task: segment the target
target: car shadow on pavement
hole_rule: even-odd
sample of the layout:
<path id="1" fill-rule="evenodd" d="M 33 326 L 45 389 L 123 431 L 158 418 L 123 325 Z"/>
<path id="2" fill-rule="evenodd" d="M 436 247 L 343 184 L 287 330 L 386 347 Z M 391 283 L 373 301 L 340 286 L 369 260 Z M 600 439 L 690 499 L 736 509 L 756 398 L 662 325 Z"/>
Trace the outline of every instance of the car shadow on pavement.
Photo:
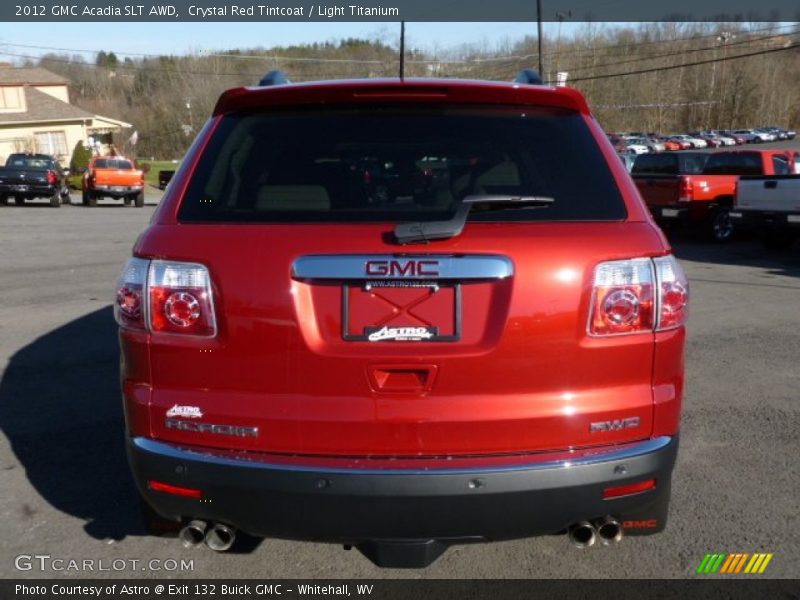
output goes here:
<path id="1" fill-rule="evenodd" d="M 124 442 L 124 422 L 119 381 L 119 354 L 117 330 L 111 307 L 107 306 L 74 320 L 33 341 L 12 356 L 0 382 L 0 430 L 7 438 L 14 454 L 36 492 L 55 509 L 85 521 L 84 529 L 92 538 L 121 540 L 127 536 L 151 535 L 143 525 L 138 493 L 129 471 Z M 256 549 L 262 540 L 239 533 L 231 553 L 249 553 Z M 30 514 L 31 507 L 19 506 L 19 514 Z"/>
<path id="2" fill-rule="evenodd" d="M 85 532 L 97 539 L 121 539 L 128 535 L 141 535 L 145 533 L 140 517 L 137 492 L 129 472 L 124 449 L 124 427 L 118 376 L 118 349 L 115 324 L 110 306 L 86 315 L 40 337 L 13 355 L 0 382 L 0 427 L 31 484 L 44 500 L 60 511 L 85 520 Z"/>

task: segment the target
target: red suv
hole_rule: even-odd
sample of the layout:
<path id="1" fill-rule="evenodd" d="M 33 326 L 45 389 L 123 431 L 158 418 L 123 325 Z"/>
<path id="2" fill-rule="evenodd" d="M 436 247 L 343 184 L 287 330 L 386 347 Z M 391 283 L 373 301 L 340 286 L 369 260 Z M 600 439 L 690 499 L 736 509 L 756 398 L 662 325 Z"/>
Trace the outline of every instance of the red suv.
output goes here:
<path id="1" fill-rule="evenodd" d="M 567 532 L 577 546 L 618 541 L 624 534 L 654 534 L 666 526 L 671 474 L 677 450 L 683 387 L 688 281 L 581 94 L 568 88 L 452 80 L 365 80 L 236 88 L 224 94 L 178 170 L 119 280 L 115 305 L 122 350 L 122 382 L 131 468 L 143 497 L 159 516 L 182 524 L 181 539 L 225 551 L 239 530 L 257 536 L 327 541 L 357 547 L 379 566 L 425 566 L 450 545 Z"/>

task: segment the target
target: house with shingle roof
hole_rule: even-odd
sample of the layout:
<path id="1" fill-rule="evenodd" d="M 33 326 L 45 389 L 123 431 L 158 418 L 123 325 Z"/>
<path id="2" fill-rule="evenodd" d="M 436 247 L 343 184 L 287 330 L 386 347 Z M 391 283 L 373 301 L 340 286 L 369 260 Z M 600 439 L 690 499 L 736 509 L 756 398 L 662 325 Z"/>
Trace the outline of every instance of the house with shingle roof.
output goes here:
<path id="1" fill-rule="evenodd" d="M 17 152 L 34 152 L 55 155 L 63 164 L 67 164 L 78 141 L 100 148 L 111 143 L 113 134 L 130 127 L 129 123 L 91 113 L 70 103 L 69 99 L 68 80 L 43 68 L 35 67 L 21 68 L 2 66 L 0 70 L 0 165 L 4 164 L 8 155 Z"/>

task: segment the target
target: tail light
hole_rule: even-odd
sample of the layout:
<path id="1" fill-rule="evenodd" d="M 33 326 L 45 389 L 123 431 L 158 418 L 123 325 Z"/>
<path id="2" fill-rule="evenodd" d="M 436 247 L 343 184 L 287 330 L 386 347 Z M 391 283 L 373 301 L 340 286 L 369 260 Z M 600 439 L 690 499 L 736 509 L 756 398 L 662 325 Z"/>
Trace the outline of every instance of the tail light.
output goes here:
<path id="1" fill-rule="evenodd" d="M 612 335 L 654 330 L 654 301 L 653 294 L 654 282 L 652 262 L 648 258 L 600 263 L 595 271 L 592 306 L 589 333 L 593 335 Z"/>
<path id="2" fill-rule="evenodd" d="M 679 193 L 678 202 L 690 202 L 693 197 L 693 184 L 690 178 L 684 176 L 680 178 Z"/>
<path id="3" fill-rule="evenodd" d="M 210 278 L 207 268 L 200 264 L 158 260 L 148 261 L 143 259 L 133 258 L 128 262 L 118 285 L 115 306 L 115 318 L 121 326 L 136 329 L 146 329 L 154 333 L 180 334 L 203 337 L 213 337 L 216 333 L 216 322 Z"/>
<path id="4" fill-rule="evenodd" d="M 688 308 L 689 290 L 688 281 L 679 263 L 674 256 L 670 255 L 653 259 L 658 290 L 658 313 L 656 325 L 656 331 L 662 331 L 679 327 L 686 323 L 688 315 Z"/>
<path id="5" fill-rule="evenodd" d="M 48 185 L 56 185 L 58 182 L 58 178 L 57 174 L 53 171 L 52 170 L 48 170 L 47 175 L 47 179 Z"/>
<path id="6" fill-rule="evenodd" d="M 601 263 L 595 268 L 588 333 L 593 336 L 605 336 L 660 331 L 679 327 L 685 323 L 688 310 L 688 282 L 678 262 L 672 255 L 653 259 L 641 258 Z"/>
<path id="7" fill-rule="evenodd" d="M 131 258 L 124 268 L 117 285 L 116 296 L 114 304 L 114 313 L 117 323 L 121 326 L 133 329 L 145 329 L 145 313 L 146 297 L 145 290 L 149 261 L 138 258 Z"/>

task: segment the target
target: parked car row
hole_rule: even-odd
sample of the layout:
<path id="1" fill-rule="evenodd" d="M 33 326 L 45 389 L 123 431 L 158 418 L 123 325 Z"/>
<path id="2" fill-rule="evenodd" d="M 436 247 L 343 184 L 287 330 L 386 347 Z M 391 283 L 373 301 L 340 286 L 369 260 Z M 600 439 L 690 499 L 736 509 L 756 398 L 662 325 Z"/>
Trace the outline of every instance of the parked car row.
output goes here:
<path id="1" fill-rule="evenodd" d="M 698 130 L 689 132 L 685 134 L 671 134 L 665 135 L 652 132 L 637 132 L 610 134 L 608 136 L 618 153 L 636 155 L 669 151 L 729 147 L 746 144 L 790 140 L 796 137 L 796 131 L 775 127 L 763 127 L 752 129 L 716 130 Z"/>

